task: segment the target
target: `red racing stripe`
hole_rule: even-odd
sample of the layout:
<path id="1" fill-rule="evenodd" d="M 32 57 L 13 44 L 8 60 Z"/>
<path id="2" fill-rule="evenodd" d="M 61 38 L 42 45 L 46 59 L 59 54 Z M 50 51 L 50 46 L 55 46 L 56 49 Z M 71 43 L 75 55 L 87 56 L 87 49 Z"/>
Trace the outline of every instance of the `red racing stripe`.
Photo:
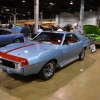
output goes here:
<path id="1" fill-rule="evenodd" d="M 2 58 L 7 59 L 11 61 L 20 62 L 22 66 L 24 66 L 28 65 L 28 63 L 27 59 L 21 57 L 10 55 L 6 53 L 0 52 L 0 58 Z"/>
<path id="2" fill-rule="evenodd" d="M 21 57 L 8 54 L 6 53 L 8 53 L 15 50 L 29 46 L 34 45 L 36 44 L 30 44 L 28 45 L 23 46 L 16 48 L 15 48 L 4 53 L 2 52 L 0 52 L 0 58 L 7 59 L 11 61 L 22 63 L 20 64 L 23 66 L 29 65 L 28 60 L 25 58 L 23 58 Z M 42 43 L 40 42 L 36 43 L 38 44 Z"/>
<path id="3" fill-rule="evenodd" d="M 26 47 L 33 45 L 35 44 L 30 44 L 28 45 L 23 46 L 16 48 L 15 48 L 4 53 L 8 53 L 15 50 Z"/>

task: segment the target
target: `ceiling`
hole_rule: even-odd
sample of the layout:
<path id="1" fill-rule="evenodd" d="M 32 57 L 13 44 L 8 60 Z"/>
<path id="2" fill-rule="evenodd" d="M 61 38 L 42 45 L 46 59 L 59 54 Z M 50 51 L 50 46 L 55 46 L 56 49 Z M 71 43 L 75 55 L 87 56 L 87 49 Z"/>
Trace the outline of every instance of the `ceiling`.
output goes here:
<path id="1" fill-rule="evenodd" d="M 8 22 L 8 20 L 12 14 L 16 13 L 15 12 L 15 8 L 16 10 L 17 18 L 22 20 L 33 19 L 34 17 L 34 0 L 24 0 L 26 2 L 22 2 L 23 0 L 0 0 L 0 18 L 2 23 L 7 22 Z M 43 12 L 43 18 L 45 19 L 54 18 L 56 14 L 59 14 L 61 12 L 66 12 L 73 13 L 77 11 L 79 12 L 80 10 L 80 4 L 81 0 L 44 0 L 39 0 L 39 13 L 42 12 Z M 100 6 L 100 0 L 84 0 L 84 10 L 87 11 L 91 11 L 89 10 L 96 11 L 97 11 L 99 6 Z M 70 4 L 71 1 L 74 3 L 72 4 Z M 12 19 L 14 18 L 12 17 L 11 17 Z"/>

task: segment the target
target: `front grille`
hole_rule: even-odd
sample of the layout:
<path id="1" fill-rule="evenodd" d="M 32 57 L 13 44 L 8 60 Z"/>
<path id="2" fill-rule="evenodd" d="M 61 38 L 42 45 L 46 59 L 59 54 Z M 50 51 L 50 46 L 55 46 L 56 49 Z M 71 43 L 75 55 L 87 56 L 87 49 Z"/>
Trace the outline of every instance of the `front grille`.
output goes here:
<path id="1" fill-rule="evenodd" d="M 13 62 L 11 61 L 5 60 L 0 58 L 0 65 L 6 66 L 11 68 L 15 68 L 15 66 Z"/>

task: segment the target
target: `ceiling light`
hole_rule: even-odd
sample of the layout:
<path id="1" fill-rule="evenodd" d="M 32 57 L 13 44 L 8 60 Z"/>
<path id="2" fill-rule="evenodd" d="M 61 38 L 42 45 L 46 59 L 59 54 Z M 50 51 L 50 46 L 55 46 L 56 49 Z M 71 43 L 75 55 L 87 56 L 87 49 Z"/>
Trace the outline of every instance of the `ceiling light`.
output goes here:
<path id="1" fill-rule="evenodd" d="M 1 7 L 6 8 L 6 6 L 3 6 Z"/>
<path id="2" fill-rule="evenodd" d="M 5 9 L 5 11 L 10 11 L 10 9 Z"/>
<path id="3" fill-rule="evenodd" d="M 25 0 L 22 0 L 23 3 L 25 3 Z"/>
<path id="4" fill-rule="evenodd" d="M 72 5 L 73 3 L 71 0 L 70 4 Z"/>
<path id="5" fill-rule="evenodd" d="M 55 4 L 51 2 L 49 4 L 52 6 Z"/>
<path id="6" fill-rule="evenodd" d="M 25 14 L 21 14 L 24 16 L 25 16 Z"/>

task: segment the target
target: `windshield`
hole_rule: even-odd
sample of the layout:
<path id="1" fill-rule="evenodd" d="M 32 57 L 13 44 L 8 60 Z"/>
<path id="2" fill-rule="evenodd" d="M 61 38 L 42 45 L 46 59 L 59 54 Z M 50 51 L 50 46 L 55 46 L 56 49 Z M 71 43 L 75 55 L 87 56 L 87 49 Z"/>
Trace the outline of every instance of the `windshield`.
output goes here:
<path id="1" fill-rule="evenodd" d="M 10 30 L 6 30 L 9 31 L 11 33 L 18 33 L 13 30 L 9 29 Z"/>
<path id="2" fill-rule="evenodd" d="M 33 39 L 33 41 L 44 42 L 49 42 L 53 44 L 61 44 L 64 34 L 62 33 L 57 33 L 45 32 L 41 32 L 37 37 Z"/>

